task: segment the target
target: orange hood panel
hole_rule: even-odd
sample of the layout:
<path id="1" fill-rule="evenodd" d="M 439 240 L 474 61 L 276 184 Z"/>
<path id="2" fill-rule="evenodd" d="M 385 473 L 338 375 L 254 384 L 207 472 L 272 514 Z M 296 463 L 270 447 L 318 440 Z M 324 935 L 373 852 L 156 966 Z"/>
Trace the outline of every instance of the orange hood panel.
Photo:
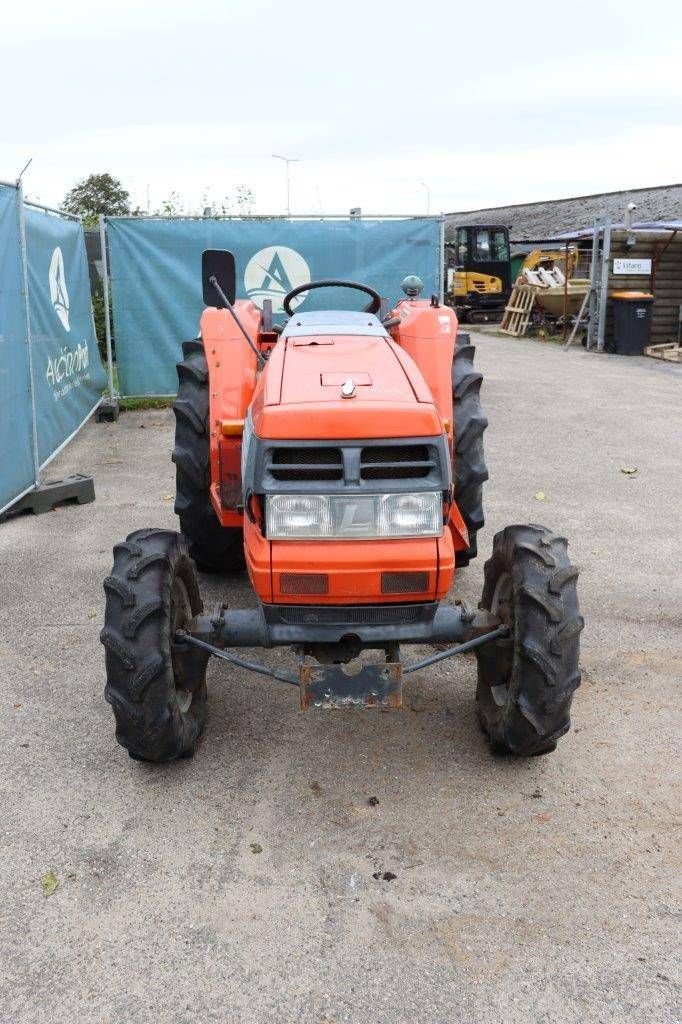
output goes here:
<path id="1" fill-rule="evenodd" d="M 340 385 L 322 383 L 339 373 L 344 378 L 357 376 L 358 396 L 363 402 L 381 401 L 402 403 L 414 401 L 414 392 L 407 375 L 391 350 L 385 338 L 368 336 L 340 336 L 335 338 L 320 338 L 320 345 L 315 338 L 291 339 L 287 341 L 282 378 L 281 404 L 335 402 L 341 399 Z M 370 384 L 358 383 L 361 376 L 370 378 Z"/>
<path id="2" fill-rule="evenodd" d="M 433 436 L 442 433 L 443 426 L 428 388 L 416 364 L 387 337 L 352 335 L 339 335 L 331 337 L 282 338 L 273 351 L 264 375 L 266 380 L 254 397 L 253 414 L 255 431 L 260 437 L 273 439 L 362 438 Z M 349 376 L 357 384 L 355 397 L 346 399 L 341 397 L 341 385 Z"/>

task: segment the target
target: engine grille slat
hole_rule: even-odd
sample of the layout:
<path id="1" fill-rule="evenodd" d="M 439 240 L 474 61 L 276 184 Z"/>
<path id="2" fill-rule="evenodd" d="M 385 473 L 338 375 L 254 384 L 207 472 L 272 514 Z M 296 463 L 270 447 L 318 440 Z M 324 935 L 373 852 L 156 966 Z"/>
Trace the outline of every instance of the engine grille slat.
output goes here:
<path id="1" fill-rule="evenodd" d="M 298 484 L 310 491 L 317 483 L 324 484 L 336 483 L 342 488 L 364 488 L 375 483 L 379 490 L 409 490 L 410 485 L 441 488 L 445 477 L 443 452 L 437 443 L 420 439 L 393 443 L 382 441 L 378 443 L 361 442 L 354 445 L 343 441 L 336 446 L 288 443 L 268 447 L 263 468 L 270 490 L 278 484 L 287 484 L 290 491 Z"/>
<path id="2" fill-rule="evenodd" d="M 276 481 L 328 481 L 341 480 L 343 476 L 343 460 L 341 450 L 336 448 L 297 447 L 273 448 L 270 457 L 270 473 Z"/>
<path id="3" fill-rule="evenodd" d="M 375 446 L 363 448 L 361 455 L 361 480 L 385 480 L 427 477 L 437 466 L 427 446 L 423 445 L 399 445 L 397 446 Z"/>

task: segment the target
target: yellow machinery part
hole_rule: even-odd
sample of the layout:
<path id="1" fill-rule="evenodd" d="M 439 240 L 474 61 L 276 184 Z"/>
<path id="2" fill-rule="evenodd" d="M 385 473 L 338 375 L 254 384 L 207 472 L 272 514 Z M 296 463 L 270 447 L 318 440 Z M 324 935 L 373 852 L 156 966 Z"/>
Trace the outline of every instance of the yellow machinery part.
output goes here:
<path id="1" fill-rule="evenodd" d="M 449 294 L 456 298 L 463 298 L 472 291 L 479 294 L 498 294 L 502 292 L 502 281 L 499 277 L 475 272 L 450 270 L 448 274 Z"/>
<path id="2" fill-rule="evenodd" d="M 569 279 L 574 275 L 579 259 L 579 252 L 575 246 L 570 246 L 568 252 L 568 273 L 563 269 L 566 261 L 566 250 L 549 250 L 535 249 L 528 254 L 522 265 L 521 270 L 535 270 L 540 266 L 550 269 L 558 265 Z"/>

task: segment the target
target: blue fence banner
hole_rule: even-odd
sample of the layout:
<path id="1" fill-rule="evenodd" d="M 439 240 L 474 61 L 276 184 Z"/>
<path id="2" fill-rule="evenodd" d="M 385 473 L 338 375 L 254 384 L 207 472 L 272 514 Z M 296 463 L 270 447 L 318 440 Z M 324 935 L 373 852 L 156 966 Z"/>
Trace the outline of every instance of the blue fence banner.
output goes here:
<path id="1" fill-rule="evenodd" d="M 105 378 L 93 326 L 88 267 L 81 222 L 24 203 L 20 187 L 0 184 L 0 514 L 39 482 L 40 471 L 83 424 L 100 402 Z"/>
<path id="2" fill-rule="evenodd" d="M 19 195 L 17 188 L 0 185 L 0 512 L 29 489 L 35 483 L 35 471 L 32 447 L 32 419 L 28 340 L 27 336 L 20 240 Z"/>
<path id="3" fill-rule="evenodd" d="M 129 396 L 176 394 L 177 386 L 175 365 L 181 356 L 181 341 L 195 337 L 203 307 L 201 283 L 201 254 L 206 248 L 230 249 L 237 259 L 237 298 L 250 298 L 261 309 L 264 299 L 272 299 L 274 313 L 282 313 L 282 299 L 289 290 L 308 281 L 334 277 L 368 284 L 393 303 L 401 296 L 400 285 L 405 275 L 416 274 L 424 281 L 424 295 L 439 293 L 442 269 L 440 218 L 412 218 L 388 220 L 343 219 L 299 220 L 264 219 L 242 220 L 143 218 L 112 218 L 107 221 L 117 371 L 121 394 Z M 338 290 L 313 292 L 299 299 L 301 310 L 326 307 L 358 309 L 364 304 L 359 294 Z"/>
<path id="4" fill-rule="evenodd" d="M 36 407 L 38 455 L 41 466 L 77 431 L 99 403 L 105 378 L 93 325 L 88 266 L 82 226 L 79 222 L 27 207 L 25 213 L 26 243 L 28 258 L 29 300 L 34 396 Z"/>

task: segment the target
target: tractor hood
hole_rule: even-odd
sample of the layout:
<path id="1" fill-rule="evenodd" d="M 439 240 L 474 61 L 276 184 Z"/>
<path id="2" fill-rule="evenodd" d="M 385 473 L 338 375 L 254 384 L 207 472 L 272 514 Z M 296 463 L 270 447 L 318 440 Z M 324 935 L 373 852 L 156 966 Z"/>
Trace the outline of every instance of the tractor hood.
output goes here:
<path id="1" fill-rule="evenodd" d="M 404 350 L 394 343 L 376 317 L 365 313 L 324 312 L 294 315 L 271 355 L 253 406 L 254 428 L 259 437 L 278 439 L 421 437 L 438 435 L 444 430 L 431 394 L 418 367 Z"/>

